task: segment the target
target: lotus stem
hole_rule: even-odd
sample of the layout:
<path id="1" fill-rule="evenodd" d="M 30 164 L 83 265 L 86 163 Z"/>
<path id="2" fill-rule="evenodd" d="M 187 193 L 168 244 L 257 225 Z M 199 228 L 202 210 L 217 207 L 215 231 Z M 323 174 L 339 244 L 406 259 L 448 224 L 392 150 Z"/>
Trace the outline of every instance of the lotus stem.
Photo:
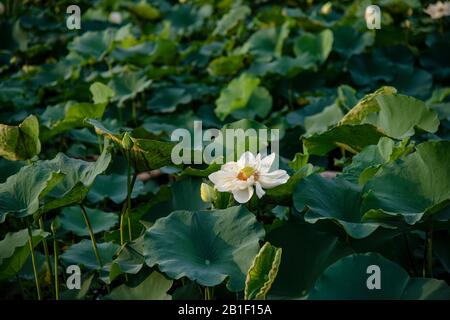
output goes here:
<path id="1" fill-rule="evenodd" d="M 56 237 L 56 229 L 55 229 L 52 224 L 53 241 L 54 259 L 54 281 L 55 299 L 59 301 L 59 288 L 58 269 L 59 250 Z"/>
<path id="2" fill-rule="evenodd" d="M 122 246 L 124 243 L 124 222 L 125 208 L 124 208 L 123 207 L 120 217 L 120 225 L 119 229 L 120 237 L 120 242 Z M 124 206 L 125 207 L 125 204 Z"/>
<path id="3" fill-rule="evenodd" d="M 80 205 L 82 212 L 83 216 L 85 220 L 92 243 L 93 249 L 98 263 L 101 269 L 103 267 L 103 263 L 102 263 L 100 255 L 98 249 L 94 234 L 89 218 L 87 214 L 86 210 L 83 205 Z"/>
<path id="4" fill-rule="evenodd" d="M 406 245 L 407 252 L 409 261 L 410 261 L 411 269 L 413 273 L 413 275 L 417 275 L 418 274 L 414 261 L 414 257 L 413 257 L 411 249 L 409 243 L 407 233 L 403 233 L 403 238 Z"/>
<path id="5" fill-rule="evenodd" d="M 120 226 L 121 232 L 121 243 L 123 246 L 123 230 L 124 218 L 123 218 L 126 213 L 127 217 L 128 227 L 129 240 L 132 241 L 132 235 L 131 212 L 131 197 L 132 193 L 137 177 L 137 170 L 134 170 L 133 177 L 131 177 L 131 162 L 130 164 L 131 158 L 131 153 L 129 150 L 127 153 L 127 195 L 126 202 L 124 205 L 124 209 L 122 210 Z"/>
<path id="6" fill-rule="evenodd" d="M 214 287 L 207 287 L 206 285 L 205 289 L 205 293 L 204 294 L 205 300 L 212 300 L 214 299 L 213 295 L 214 297 Z"/>
<path id="7" fill-rule="evenodd" d="M 43 240 L 43 245 L 46 263 L 47 275 L 49 277 L 51 285 L 52 283 L 52 274 L 50 258 L 47 242 L 45 238 Z M 42 216 L 39 219 L 39 226 L 41 230 L 41 231 L 45 232 L 44 224 Z"/>
<path id="8" fill-rule="evenodd" d="M 33 269 L 35 281 L 36 288 L 37 292 L 38 300 L 42 300 L 42 297 L 41 290 L 38 277 L 38 273 L 36 263 L 36 259 L 35 257 L 33 244 L 32 239 L 32 233 L 29 225 L 27 225 L 28 235 L 28 240 L 31 256 Z"/>
<path id="9" fill-rule="evenodd" d="M 429 227 L 426 234 L 426 276 L 432 278 L 433 276 L 432 263 L 433 253 L 432 246 L 433 226 L 431 219 L 430 222 Z"/>

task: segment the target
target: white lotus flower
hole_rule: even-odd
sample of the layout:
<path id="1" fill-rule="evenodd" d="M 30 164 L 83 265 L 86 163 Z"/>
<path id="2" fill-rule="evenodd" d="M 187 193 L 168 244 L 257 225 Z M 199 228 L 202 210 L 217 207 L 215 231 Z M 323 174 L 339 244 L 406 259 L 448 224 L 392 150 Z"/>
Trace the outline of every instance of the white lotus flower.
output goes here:
<path id="1" fill-rule="evenodd" d="M 117 24 L 121 24 L 123 20 L 122 15 L 120 12 L 114 11 L 110 13 L 108 20 L 112 23 Z"/>
<path id="2" fill-rule="evenodd" d="M 240 203 L 245 203 L 249 201 L 253 195 L 255 186 L 256 194 L 260 199 L 265 193 L 264 189 L 269 189 L 288 182 L 289 176 L 285 170 L 278 170 L 270 171 L 272 165 L 275 159 L 275 152 L 261 159 L 261 153 L 255 157 L 251 152 L 244 152 L 237 162 L 232 161 L 224 164 L 220 170 L 209 175 L 209 179 L 213 182 L 217 190 L 221 192 L 231 192 L 235 200 Z"/>
<path id="3" fill-rule="evenodd" d="M 439 19 L 445 16 L 450 16 L 450 2 L 446 1 L 448 2 L 443 3 L 439 1 L 434 4 L 430 4 L 424 11 L 426 13 L 433 19 Z"/>

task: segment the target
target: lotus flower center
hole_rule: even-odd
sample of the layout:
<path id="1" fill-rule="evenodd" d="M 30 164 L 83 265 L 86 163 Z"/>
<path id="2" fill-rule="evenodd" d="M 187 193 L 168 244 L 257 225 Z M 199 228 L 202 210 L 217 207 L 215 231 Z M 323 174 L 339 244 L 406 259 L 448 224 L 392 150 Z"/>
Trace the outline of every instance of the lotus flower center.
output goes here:
<path id="1" fill-rule="evenodd" d="M 247 179 L 255 173 L 255 169 L 254 168 L 250 166 L 246 166 L 240 171 L 237 177 L 238 179 L 246 181 Z"/>

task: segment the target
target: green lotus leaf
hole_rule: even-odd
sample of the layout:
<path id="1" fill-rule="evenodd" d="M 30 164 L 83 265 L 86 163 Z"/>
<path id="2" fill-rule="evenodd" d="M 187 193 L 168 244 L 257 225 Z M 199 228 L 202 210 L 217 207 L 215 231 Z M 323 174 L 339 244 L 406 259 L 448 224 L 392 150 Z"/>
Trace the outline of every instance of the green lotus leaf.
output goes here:
<path id="1" fill-rule="evenodd" d="M 437 78 L 444 79 L 450 75 L 450 65 L 449 60 L 444 58 L 450 53 L 450 46 L 447 39 L 448 34 L 442 34 L 442 36 L 436 41 L 429 43 L 429 48 L 421 53 L 420 60 L 421 64 L 429 71 L 433 73 Z"/>
<path id="2" fill-rule="evenodd" d="M 160 13 L 158 9 L 153 6 L 145 1 L 141 1 L 137 3 L 129 2 L 125 2 L 122 6 L 141 19 L 146 20 L 152 21 L 157 19 L 160 17 Z"/>
<path id="3" fill-rule="evenodd" d="M 72 232 L 79 236 L 88 236 L 89 232 L 80 207 L 75 206 L 64 208 L 58 218 L 60 223 L 60 227 L 65 230 Z M 108 231 L 118 223 L 118 215 L 113 213 L 107 212 L 102 211 L 97 209 L 86 208 L 87 214 L 93 230 L 94 234 L 104 231 Z"/>
<path id="4" fill-rule="evenodd" d="M 42 130 L 41 137 L 43 141 L 48 141 L 51 137 L 70 130 L 77 127 L 82 127 L 85 125 L 84 120 L 90 118 L 99 119 L 103 116 L 106 107 L 106 103 L 93 104 L 89 103 L 77 103 L 69 102 L 63 105 L 57 105 L 48 107 L 42 116 L 45 122 Z"/>
<path id="5" fill-rule="evenodd" d="M 374 42 L 374 35 L 369 32 L 360 32 L 354 28 L 350 26 L 340 26 L 333 30 L 334 40 L 333 49 L 341 55 L 348 58 L 356 54 L 362 53 L 366 47 L 371 46 Z"/>
<path id="6" fill-rule="evenodd" d="M 298 152 L 294 155 L 294 159 L 293 160 L 288 162 L 288 166 L 294 170 L 298 170 L 304 166 L 308 164 L 309 156 L 309 155 Z"/>
<path id="7" fill-rule="evenodd" d="M 272 108 L 272 97 L 267 89 L 263 87 L 257 87 L 253 92 L 247 104 L 244 108 L 240 108 L 231 113 L 234 118 L 239 119 L 253 119 L 257 116 L 262 119 L 268 116 L 269 113 Z"/>
<path id="8" fill-rule="evenodd" d="M 297 185 L 294 192 L 294 206 L 298 211 L 302 211 L 306 208 L 308 209 L 305 215 L 305 221 L 315 224 L 318 220 L 329 219 L 334 221 L 341 225 L 348 234 L 354 238 L 363 238 L 369 235 L 377 229 L 379 225 L 375 223 L 366 223 L 362 222 L 362 214 L 360 210 L 362 201 L 362 187 L 346 180 L 339 176 L 334 179 L 325 178 L 318 174 L 313 174 L 301 180 Z"/>
<path id="9" fill-rule="evenodd" d="M 130 47 L 125 43 L 125 47 L 117 47 L 112 51 L 111 55 L 115 60 L 132 64 L 144 67 L 154 62 L 159 62 L 167 64 L 170 64 L 175 57 L 176 57 L 177 51 L 176 45 L 171 41 L 166 39 L 159 39 L 154 42 L 146 42 L 137 44 Z"/>
<path id="10" fill-rule="evenodd" d="M 234 55 L 232 56 L 223 56 L 215 59 L 210 62 L 208 66 L 208 71 L 211 76 L 231 76 L 237 73 L 244 65 L 244 55 Z"/>
<path id="11" fill-rule="evenodd" d="M 354 153 L 358 152 L 368 145 L 377 144 L 380 138 L 386 136 L 374 126 L 369 124 L 364 124 L 362 125 L 338 125 L 322 133 L 311 134 L 311 136 L 303 137 L 303 144 L 306 153 L 317 155 L 325 155 L 330 151 L 338 147 L 341 147 Z"/>
<path id="12" fill-rule="evenodd" d="M 314 166 L 310 164 L 306 164 L 297 170 L 294 174 L 290 176 L 288 181 L 284 184 L 278 186 L 267 190 L 264 200 L 271 203 L 282 204 L 290 204 L 290 199 L 292 199 L 292 195 L 294 191 L 295 187 L 303 178 L 308 176 L 315 172 Z"/>
<path id="13" fill-rule="evenodd" d="M 219 98 L 217 99 L 215 112 L 218 117 L 223 121 L 230 114 L 234 111 L 246 107 L 253 93 L 260 83 L 260 79 L 248 73 L 242 73 L 239 77 L 234 79 L 229 83 L 227 87 L 222 90 Z"/>
<path id="14" fill-rule="evenodd" d="M 329 55 L 331 51 L 333 44 L 333 34 L 331 30 L 326 29 L 316 35 L 311 33 L 305 33 L 300 36 L 295 40 L 294 45 L 294 51 L 297 56 L 306 53 L 310 55 L 319 63 L 325 62 Z"/>
<path id="15" fill-rule="evenodd" d="M 30 253 L 27 258 L 21 269 L 17 274 L 16 277 L 23 279 L 34 281 L 34 272 L 32 258 Z M 39 274 L 44 274 L 47 278 L 50 274 L 47 271 L 46 259 L 44 254 L 37 250 L 34 250 L 36 268 Z"/>
<path id="16" fill-rule="evenodd" d="M 341 243 L 335 235 L 317 230 L 314 225 L 307 223 L 297 221 L 292 219 L 267 233 L 266 240 L 278 248 L 282 248 L 282 258 L 277 275 L 268 296 L 269 299 L 295 299 L 304 298 L 313 286 L 319 275 L 331 264 L 340 258 L 353 252 Z"/>
<path id="17" fill-rule="evenodd" d="M 177 106 L 183 104 L 187 104 L 191 102 L 192 98 L 188 91 L 184 88 L 170 87 L 165 87 L 167 88 L 162 88 L 156 91 L 152 94 L 152 98 L 147 102 L 147 107 L 154 112 L 159 112 L 163 113 L 175 111 Z"/>
<path id="18" fill-rule="evenodd" d="M 86 119 L 84 122 L 94 128 L 97 135 L 100 135 L 106 137 L 106 138 L 115 142 L 121 146 L 122 137 L 119 131 L 114 129 L 108 128 L 106 125 L 99 121 L 95 119 Z"/>
<path id="19" fill-rule="evenodd" d="M 109 175 L 99 175 L 94 182 L 87 195 L 87 199 L 91 202 L 96 203 L 108 198 L 112 200 L 114 203 L 119 204 L 123 202 L 127 197 L 127 189 L 123 187 L 127 185 L 127 176 L 125 175 L 111 174 Z M 144 185 L 141 180 L 137 179 L 134 185 L 131 195 L 132 199 L 136 198 L 143 193 Z"/>
<path id="20" fill-rule="evenodd" d="M 142 223 L 147 226 L 155 222 L 159 218 L 168 216 L 172 212 L 178 210 L 183 210 L 194 211 L 207 209 L 209 205 L 202 201 L 200 194 L 200 187 L 203 180 L 192 177 L 187 177 L 187 178 L 176 181 L 168 188 L 162 188 L 152 200 L 144 205 L 139 209 L 144 213 L 141 218 Z"/>
<path id="21" fill-rule="evenodd" d="M 366 184 L 363 204 L 364 220 L 376 221 L 380 220 L 394 220 L 403 219 L 409 224 L 414 224 L 441 210 L 450 204 L 450 168 L 448 164 L 450 160 L 450 141 L 437 141 L 435 142 L 425 142 L 417 146 L 415 152 L 405 157 L 402 162 L 397 162 L 383 166 L 375 176 Z"/>
<path id="22" fill-rule="evenodd" d="M 171 300 L 171 296 L 166 292 L 171 288 L 173 281 L 166 278 L 161 274 L 159 272 L 153 271 L 149 276 L 136 286 L 132 287 L 123 284 L 112 290 L 110 294 L 105 297 L 106 299 L 119 300 Z"/>
<path id="23" fill-rule="evenodd" d="M 174 144 L 170 142 L 161 141 L 148 139 L 138 139 L 132 138 L 133 146 L 131 150 L 131 159 L 138 171 L 142 171 L 158 169 L 164 166 L 170 165 L 174 166 L 173 161 L 172 163 L 171 155 Z"/>
<path id="24" fill-rule="evenodd" d="M 249 71 L 259 76 L 264 77 L 270 75 L 276 75 L 291 78 L 296 76 L 300 73 L 307 70 L 316 70 L 316 65 L 313 56 L 305 53 L 294 58 L 289 56 L 282 56 L 270 62 L 264 61 L 255 61 L 250 68 Z"/>
<path id="25" fill-rule="evenodd" d="M 381 0 L 380 3 L 381 6 L 391 10 L 396 13 L 403 12 L 406 10 L 411 9 L 416 9 L 421 7 L 421 2 L 418 0 Z"/>
<path id="26" fill-rule="evenodd" d="M 0 280 L 4 280 L 13 277 L 20 271 L 30 255 L 30 248 L 28 240 L 28 229 L 24 229 L 17 232 L 6 234 L 4 239 L 0 241 Z M 33 248 L 40 243 L 43 239 L 47 237 L 48 233 L 38 230 L 33 230 L 32 235 L 32 242 Z"/>
<path id="27" fill-rule="evenodd" d="M 375 253 L 367 253 L 363 254 L 356 254 L 345 257 L 335 263 L 326 269 L 316 282 L 314 288 L 309 295 L 309 299 L 313 299 L 325 300 L 332 299 L 345 300 L 362 299 L 366 300 L 371 299 L 389 299 L 393 300 L 404 299 L 404 300 L 443 299 L 448 300 L 450 297 L 450 289 L 445 281 L 425 278 L 411 278 L 406 271 L 396 264 Z M 372 285 L 376 284 L 376 280 L 370 279 L 377 276 L 378 269 L 380 279 L 379 288 L 368 289 Z M 374 269 L 368 268 L 375 265 Z"/>
<path id="28" fill-rule="evenodd" d="M 1 183 L 5 182 L 8 177 L 13 175 L 17 173 L 25 164 L 23 161 L 9 161 L 3 158 L 0 158 L 0 183 Z"/>
<path id="29" fill-rule="evenodd" d="M 266 242 L 255 258 L 248 272 L 245 285 L 245 300 L 256 300 L 265 299 L 276 277 L 281 260 L 282 249 L 274 247 L 268 242 Z"/>
<path id="30" fill-rule="evenodd" d="M 391 83 L 394 86 L 398 89 L 398 91 L 411 96 L 422 99 L 428 97 L 431 89 L 433 85 L 433 76 L 428 72 L 422 69 L 418 68 L 413 68 L 409 67 L 407 68 L 399 68 L 396 76 Z"/>
<path id="31" fill-rule="evenodd" d="M 409 153 L 413 147 L 407 144 L 409 139 L 407 139 L 397 143 L 393 140 L 386 137 L 381 137 L 377 145 L 370 145 L 366 147 L 359 153 L 352 158 L 352 163 L 343 169 L 343 176 L 346 180 L 363 185 L 376 174 L 380 167 L 385 164 L 393 161 L 404 155 Z"/>
<path id="32" fill-rule="evenodd" d="M 52 160 L 41 161 L 40 165 L 48 170 L 55 172 L 61 172 L 64 176 L 55 187 L 46 194 L 44 206 L 40 209 L 40 214 L 56 208 L 78 203 L 82 203 L 95 179 L 98 175 L 104 172 L 107 168 L 111 160 L 111 154 L 109 150 L 109 144 L 106 139 L 102 152 L 95 162 L 89 162 L 78 159 L 69 158 L 61 152 Z"/>
<path id="33" fill-rule="evenodd" d="M 169 139 L 173 131 L 178 128 L 183 128 L 187 129 L 192 133 L 194 129 L 194 121 L 198 121 L 201 119 L 195 115 L 191 109 L 187 111 L 179 114 L 172 114 L 156 115 L 150 116 L 145 118 L 142 127 L 147 131 L 155 135 L 159 136 L 163 135 Z"/>
<path id="34" fill-rule="evenodd" d="M 3 124 L 0 124 L 0 156 L 12 161 L 30 159 L 41 152 L 41 144 L 39 138 L 39 123 L 37 117 L 33 115 L 26 117 L 18 126 L 11 126 Z"/>
<path id="35" fill-rule="evenodd" d="M 261 152 L 270 144 L 268 143 L 271 138 L 272 133 L 270 129 L 262 123 L 253 120 L 245 119 L 225 124 L 220 131 L 224 140 L 220 142 L 223 147 L 223 155 L 227 155 L 226 161 L 228 161 L 228 156 L 231 156 L 234 152 L 234 161 L 237 161 L 243 152 L 248 151 L 255 153 Z M 227 133 L 235 136 L 235 144 L 227 145 L 226 139 Z M 263 136 L 260 135 L 261 130 L 265 130 L 267 134 L 267 139 L 263 139 Z M 281 140 L 282 131 L 279 135 Z M 252 150 L 253 147 L 256 150 Z"/>
<path id="36" fill-rule="evenodd" d="M 64 175 L 60 170 L 54 171 L 47 167 L 42 165 L 40 161 L 21 168 L 16 174 L 9 177 L 4 183 L 0 184 L 0 222 L 4 222 L 7 215 L 10 214 L 17 218 L 21 218 L 35 213 L 39 210 L 40 204 L 39 200 L 62 180 Z"/>
<path id="37" fill-rule="evenodd" d="M 264 236 L 264 230 L 261 224 L 257 222 L 254 215 L 241 205 L 222 210 L 204 211 L 175 211 L 167 217 L 159 219 L 152 227 L 148 229 L 145 236 L 144 253 L 146 263 L 150 266 L 158 265 L 159 269 L 173 279 L 179 279 L 184 276 L 205 286 L 216 286 L 228 278 L 227 287 L 230 291 L 240 291 L 244 289 L 245 277 L 250 266 L 259 249 L 259 242 Z"/>
<path id="38" fill-rule="evenodd" d="M 114 35 L 112 30 L 108 29 L 102 31 L 90 31 L 86 32 L 80 36 L 76 37 L 72 42 L 67 45 L 69 50 L 77 53 L 87 60 L 92 60 L 96 61 L 101 60 L 109 53 L 112 48 L 113 44 Z"/>
<path id="39" fill-rule="evenodd" d="M 113 260 L 113 264 L 111 268 L 110 278 L 112 280 L 116 277 L 121 273 L 136 274 L 141 270 L 145 263 L 145 260 L 143 255 L 144 247 L 144 236 L 140 236 L 140 237 L 132 241 L 126 242 L 120 249 L 117 254 L 117 257 Z"/>
<path id="40" fill-rule="evenodd" d="M 204 169 L 199 169 L 191 167 L 188 167 L 183 170 L 180 174 L 180 176 L 186 176 L 201 177 L 206 178 L 212 173 L 216 171 L 221 170 L 220 169 L 222 165 L 214 161 L 208 165 L 209 166 Z"/>
<path id="41" fill-rule="evenodd" d="M 350 124 L 359 124 L 363 123 L 366 118 L 372 113 L 379 112 L 380 109 L 376 100 L 376 97 L 380 95 L 389 95 L 397 93 L 397 90 L 393 87 L 384 86 L 380 88 L 374 92 L 367 95 L 362 98 L 342 119 L 339 124 L 341 125 Z"/>
<path id="42" fill-rule="evenodd" d="M 60 299 L 63 300 L 80 300 L 85 299 L 86 295 L 88 294 L 94 279 L 96 275 L 94 272 L 91 272 L 86 274 L 82 274 L 81 281 L 81 286 L 79 290 L 71 290 L 69 289 L 60 293 Z"/>
<path id="43" fill-rule="evenodd" d="M 70 246 L 60 257 L 63 262 L 67 265 L 74 265 L 83 266 L 89 270 L 100 270 L 109 273 L 113 259 L 113 257 L 116 253 L 120 247 L 120 246 L 111 242 L 97 243 L 97 246 L 99 253 L 103 266 L 103 268 L 101 268 L 97 261 L 93 248 L 91 240 L 84 239 L 79 242 Z"/>
<path id="44" fill-rule="evenodd" d="M 255 32 L 246 42 L 241 49 L 241 53 L 249 53 L 255 56 L 266 60 L 271 57 L 277 56 L 280 57 L 282 52 L 283 43 L 289 35 L 289 23 L 285 22 L 280 28 L 272 27 L 261 29 Z"/>
<path id="45" fill-rule="evenodd" d="M 46 64 L 42 65 L 38 73 L 32 78 L 32 82 L 38 86 L 43 87 L 53 87 L 72 77 L 74 73 L 74 66 L 69 59 L 63 59 L 56 63 Z"/>
<path id="46" fill-rule="evenodd" d="M 109 164 L 111 157 L 107 142 L 102 153 L 96 162 L 87 162 L 82 160 L 70 158 L 60 152 L 53 160 L 37 161 L 21 169 L 17 174 L 10 176 L 6 182 L 0 185 L 0 221 L 3 222 L 7 214 L 13 214 L 14 217 L 18 218 L 37 213 L 39 209 L 39 215 L 56 208 L 76 203 L 81 203 L 86 195 L 96 176 L 104 171 Z M 43 200 L 41 204 L 39 200 Z"/>
<path id="47" fill-rule="evenodd" d="M 342 85 L 338 87 L 337 92 L 338 96 L 336 100 L 336 102 L 343 110 L 347 110 L 347 111 L 354 107 L 358 103 L 357 92 L 355 89 L 347 85 Z"/>
<path id="48" fill-rule="evenodd" d="M 383 87 L 375 92 L 366 96 L 352 109 L 345 115 L 337 125 L 321 133 L 316 133 L 303 137 L 304 145 L 310 154 L 314 154 L 323 155 L 330 151 L 338 146 L 355 153 L 361 151 L 363 147 L 372 144 L 376 144 L 381 136 L 386 136 L 400 140 L 414 135 L 417 129 L 429 132 L 436 132 L 439 125 L 439 120 L 435 111 L 428 108 L 424 102 L 411 97 L 395 94 L 395 89 L 390 87 Z"/>
<path id="49" fill-rule="evenodd" d="M 149 88 L 152 82 L 152 80 L 147 79 L 145 75 L 143 75 L 139 72 L 128 72 L 115 76 L 108 84 L 109 87 L 113 89 L 116 94 L 113 100 L 118 102 L 119 107 L 124 107 L 126 101 L 133 99 L 137 96 L 137 94 L 142 92 Z"/>
<path id="50" fill-rule="evenodd" d="M 361 85 L 375 85 L 378 83 L 391 83 L 396 75 L 397 69 L 395 63 L 379 51 L 374 51 L 369 54 L 363 54 L 352 56 L 349 61 L 349 70 L 354 83 L 357 83 Z"/>
<path id="51" fill-rule="evenodd" d="M 175 144 L 171 142 L 161 141 L 152 139 L 136 138 L 129 136 L 131 143 L 130 142 L 131 148 L 128 150 L 124 150 L 125 154 L 129 156 L 134 167 L 139 171 L 145 171 L 158 169 L 164 166 L 175 166 L 173 163 L 171 158 L 172 150 Z M 124 145 L 122 143 L 123 134 L 106 128 L 102 123 L 93 119 L 89 119 L 84 122 L 94 126 L 96 133 L 116 142 L 120 148 L 125 149 Z"/>
<path id="52" fill-rule="evenodd" d="M 114 97 L 115 93 L 112 89 L 105 85 L 99 82 L 95 82 L 90 86 L 90 90 L 92 94 L 94 104 L 99 104 L 108 103 L 111 98 Z"/>
<path id="53" fill-rule="evenodd" d="M 222 16 L 222 17 L 217 23 L 216 27 L 213 32 L 213 35 L 225 35 L 242 21 L 251 13 L 251 9 L 247 6 L 243 5 L 236 5 L 231 8 L 229 12 Z"/>
<path id="54" fill-rule="evenodd" d="M 314 114 L 315 115 L 305 117 L 304 122 L 305 129 L 306 131 L 306 135 L 310 135 L 316 133 L 324 132 L 330 127 L 336 124 L 341 120 L 344 115 L 340 107 L 336 104 L 327 107 L 321 112 Z"/>
<path id="55" fill-rule="evenodd" d="M 436 112 L 426 107 L 425 103 L 412 97 L 394 94 L 392 95 L 378 95 L 375 99 L 380 109 L 380 111 L 377 118 L 371 118 L 370 115 L 363 121 L 368 123 L 372 123 L 379 128 L 386 134 L 391 137 L 397 139 L 401 139 L 415 135 L 415 128 L 432 133 L 437 131 L 439 125 L 439 121 Z"/>
<path id="56" fill-rule="evenodd" d="M 0 84 L 0 100 L 1 104 L 22 106 L 25 108 L 32 106 L 38 102 L 35 91 L 27 84 L 19 78 L 2 80 Z"/>

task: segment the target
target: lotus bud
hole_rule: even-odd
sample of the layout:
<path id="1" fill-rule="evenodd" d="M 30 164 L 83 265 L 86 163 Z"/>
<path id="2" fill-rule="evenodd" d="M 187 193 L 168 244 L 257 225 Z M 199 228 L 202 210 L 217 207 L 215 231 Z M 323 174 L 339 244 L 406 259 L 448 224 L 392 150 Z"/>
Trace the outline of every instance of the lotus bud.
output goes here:
<path id="1" fill-rule="evenodd" d="M 111 12 L 108 19 L 109 21 L 110 22 L 114 24 L 121 24 L 123 20 L 122 15 L 120 12 L 114 11 L 115 12 Z"/>
<path id="2" fill-rule="evenodd" d="M 53 219 L 50 227 L 53 234 L 56 234 L 57 230 L 59 226 L 59 221 L 57 219 Z"/>
<path id="3" fill-rule="evenodd" d="M 122 147 L 126 150 L 131 150 L 133 146 L 133 142 L 128 132 L 125 132 L 123 137 L 122 140 Z"/>
<path id="4" fill-rule="evenodd" d="M 325 3 L 321 8 L 321 11 L 320 11 L 322 15 L 327 15 L 331 13 L 332 9 L 332 3 L 330 2 Z"/>
<path id="5" fill-rule="evenodd" d="M 201 198 L 205 203 L 212 203 L 216 198 L 216 193 L 214 187 L 211 186 L 205 183 L 202 183 L 200 188 Z"/>

